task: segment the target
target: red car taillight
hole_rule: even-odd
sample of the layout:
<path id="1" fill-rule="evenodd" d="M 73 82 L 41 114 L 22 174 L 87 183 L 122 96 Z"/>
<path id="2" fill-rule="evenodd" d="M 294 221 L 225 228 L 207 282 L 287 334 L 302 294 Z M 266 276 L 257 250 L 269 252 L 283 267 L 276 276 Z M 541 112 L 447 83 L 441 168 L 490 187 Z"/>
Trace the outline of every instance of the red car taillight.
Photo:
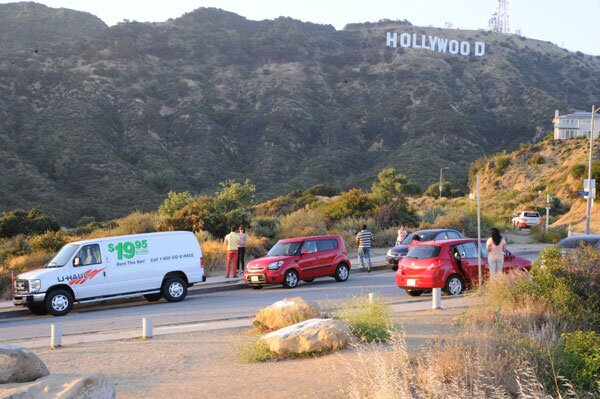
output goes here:
<path id="1" fill-rule="evenodd" d="M 204 260 L 202 256 L 200 259 L 200 265 L 203 269 L 204 265 Z"/>

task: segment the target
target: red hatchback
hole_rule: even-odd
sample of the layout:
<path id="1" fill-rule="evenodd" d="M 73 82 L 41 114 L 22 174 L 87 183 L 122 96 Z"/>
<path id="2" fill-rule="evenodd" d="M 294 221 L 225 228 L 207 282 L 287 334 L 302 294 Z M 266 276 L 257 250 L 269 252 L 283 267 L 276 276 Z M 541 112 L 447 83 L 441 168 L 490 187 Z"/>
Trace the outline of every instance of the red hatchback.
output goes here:
<path id="1" fill-rule="evenodd" d="M 266 257 L 256 259 L 249 262 L 244 274 L 244 281 L 253 288 L 258 289 L 265 285 L 274 284 L 282 284 L 287 288 L 295 288 L 301 280 L 310 282 L 319 277 L 333 277 L 339 282 L 348 280 L 350 269 L 350 261 L 343 240 L 338 236 L 315 236 L 308 237 L 285 239 L 278 241 L 274 247 L 269 251 Z"/>
<path id="2" fill-rule="evenodd" d="M 477 239 L 471 239 L 467 238 L 424 242 L 413 245 L 400 263 L 396 275 L 396 282 L 399 287 L 405 289 L 410 296 L 417 296 L 434 288 L 442 288 L 448 295 L 458 295 L 468 286 L 478 285 L 478 270 Z M 503 268 L 503 272 L 507 273 L 512 270 L 530 270 L 532 263 L 528 260 L 506 251 Z M 482 277 L 487 278 L 488 271 L 487 253 L 484 240 L 481 244 Z"/>

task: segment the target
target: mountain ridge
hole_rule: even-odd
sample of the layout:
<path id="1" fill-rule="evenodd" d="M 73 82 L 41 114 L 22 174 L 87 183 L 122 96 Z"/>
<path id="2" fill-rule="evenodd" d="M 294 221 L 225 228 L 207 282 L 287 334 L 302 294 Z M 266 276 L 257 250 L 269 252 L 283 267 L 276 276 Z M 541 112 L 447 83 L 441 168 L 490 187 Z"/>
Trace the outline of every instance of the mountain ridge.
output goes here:
<path id="1" fill-rule="evenodd" d="M 471 161 L 483 155 L 516 148 L 522 142 L 535 141 L 549 130 L 553 110 L 583 107 L 600 92 L 600 57 L 573 54 L 545 42 L 481 31 L 465 31 L 415 27 L 404 21 L 386 21 L 369 25 L 351 24 L 339 32 L 330 26 L 305 23 L 288 18 L 254 21 L 217 9 L 198 9 L 175 19 L 157 23 L 126 22 L 101 30 L 90 39 L 52 44 L 42 54 L 14 50 L 0 65 L 0 167 L 9 172 L 0 178 L 0 210 L 36 207 L 70 225 L 84 215 L 104 219 L 120 216 L 135 209 L 155 209 L 169 190 L 203 193 L 217 191 L 219 180 L 251 178 L 260 199 L 321 183 L 340 189 L 368 186 L 379 170 L 391 165 L 424 188 L 438 179 L 440 166 L 451 168 L 444 174 L 456 186 L 466 186 L 466 171 Z M 390 28 L 486 42 L 486 56 L 477 58 L 385 46 L 385 34 Z"/>

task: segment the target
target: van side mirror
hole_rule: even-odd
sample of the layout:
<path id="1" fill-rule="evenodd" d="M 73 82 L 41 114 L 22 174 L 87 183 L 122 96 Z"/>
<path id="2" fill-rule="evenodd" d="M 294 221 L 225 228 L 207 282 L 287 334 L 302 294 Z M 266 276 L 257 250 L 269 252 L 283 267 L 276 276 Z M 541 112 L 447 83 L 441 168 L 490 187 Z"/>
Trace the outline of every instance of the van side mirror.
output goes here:
<path id="1" fill-rule="evenodd" d="M 75 266 L 79 266 L 81 265 L 81 261 L 79 257 L 75 257 L 73 261 L 73 265 Z"/>

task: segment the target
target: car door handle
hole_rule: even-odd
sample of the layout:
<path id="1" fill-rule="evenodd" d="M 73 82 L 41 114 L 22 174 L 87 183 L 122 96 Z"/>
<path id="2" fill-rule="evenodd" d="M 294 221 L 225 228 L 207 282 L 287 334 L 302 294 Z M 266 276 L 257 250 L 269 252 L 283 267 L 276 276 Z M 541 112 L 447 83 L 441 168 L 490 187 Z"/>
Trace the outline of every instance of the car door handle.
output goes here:
<path id="1" fill-rule="evenodd" d="M 106 277 L 106 273 L 107 272 L 103 271 L 103 276 Z"/>

